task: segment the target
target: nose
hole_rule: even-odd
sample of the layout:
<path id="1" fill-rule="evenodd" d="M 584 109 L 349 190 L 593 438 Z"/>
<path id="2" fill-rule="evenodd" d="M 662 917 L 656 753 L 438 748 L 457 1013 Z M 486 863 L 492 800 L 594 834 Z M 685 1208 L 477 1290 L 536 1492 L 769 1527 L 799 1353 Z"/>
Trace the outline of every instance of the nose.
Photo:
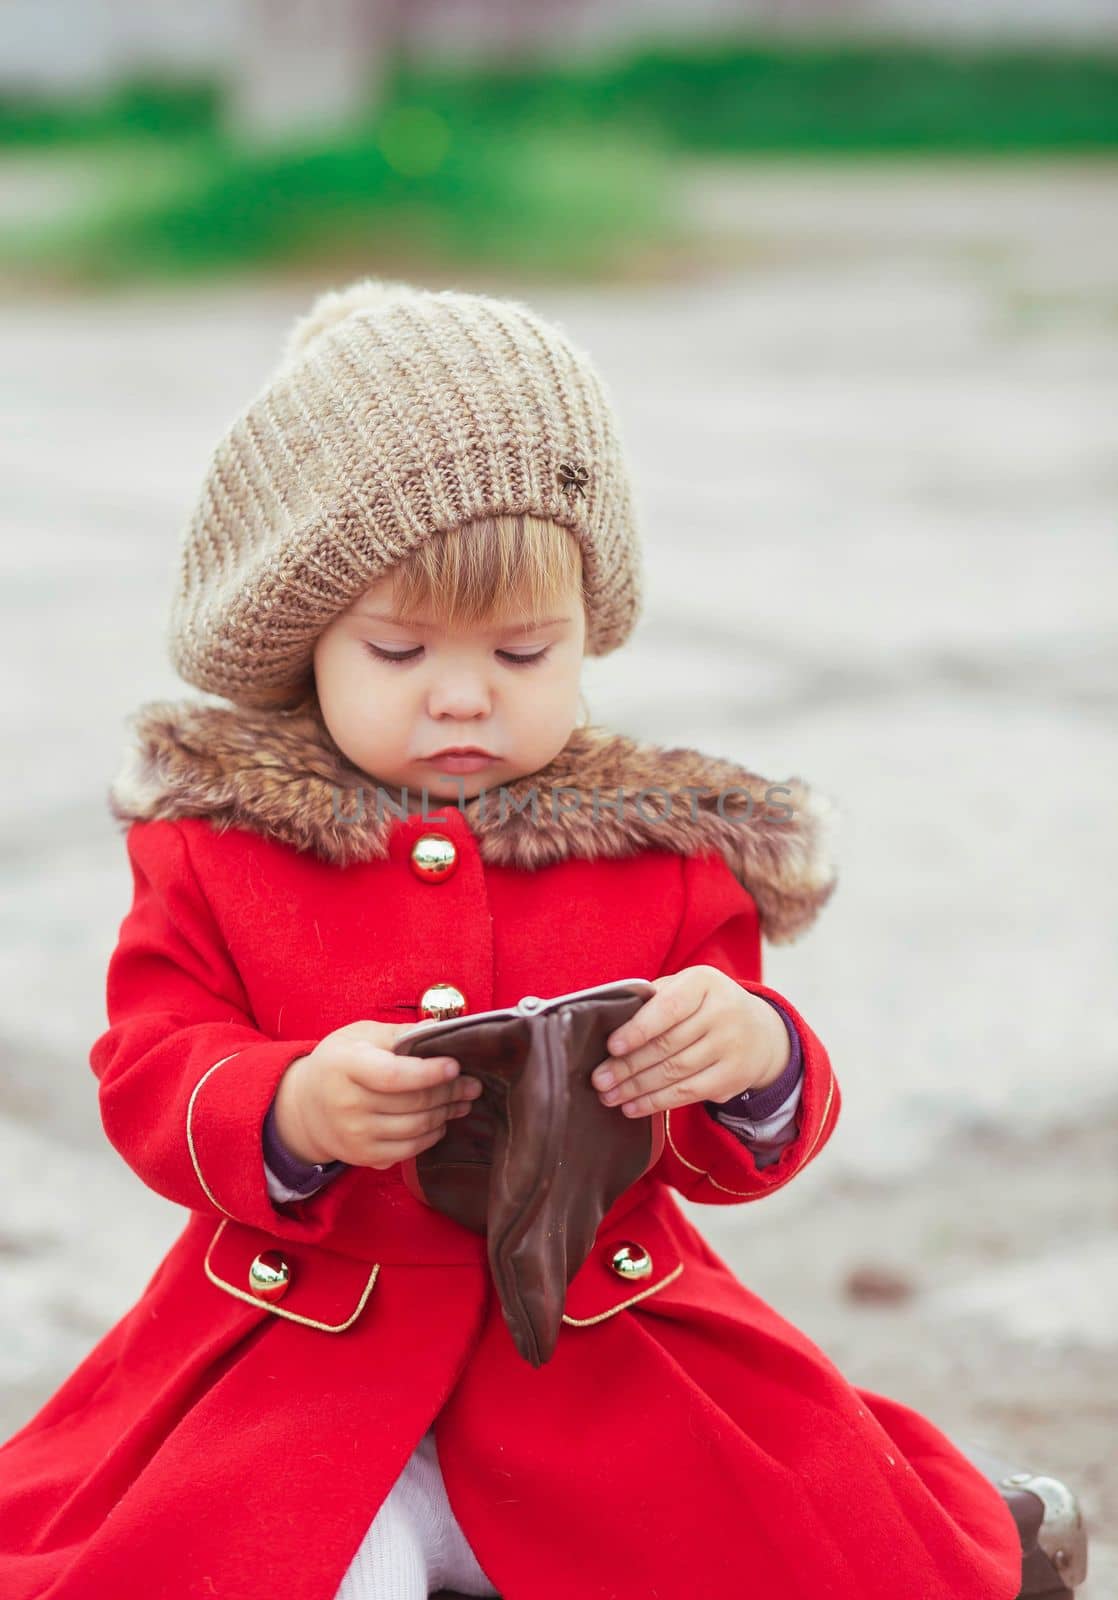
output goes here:
<path id="1" fill-rule="evenodd" d="M 482 675 L 472 669 L 460 667 L 443 673 L 431 687 L 428 696 L 428 713 L 433 718 L 478 718 L 488 716 L 491 709 L 489 689 Z"/>

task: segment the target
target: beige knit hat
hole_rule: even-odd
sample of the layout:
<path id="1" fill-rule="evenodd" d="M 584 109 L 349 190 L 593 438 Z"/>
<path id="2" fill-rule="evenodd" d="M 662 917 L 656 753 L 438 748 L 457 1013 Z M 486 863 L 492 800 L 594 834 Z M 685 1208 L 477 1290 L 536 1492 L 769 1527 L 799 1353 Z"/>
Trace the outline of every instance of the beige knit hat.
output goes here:
<path id="1" fill-rule="evenodd" d="M 426 291 L 401 283 L 365 279 L 320 296 L 291 329 L 278 372 L 222 437 L 210 464 L 199 504 L 186 529 L 170 627 L 170 659 L 186 682 L 245 706 L 276 705 L 306 682 L 319 632 L 363 591 L 423 541 L 490 513 L 532 513 L 570 528 L 581 544 L 587 613 L 586 653 L 602 657 L 622 644 L 636 623 L 642 599 L 640 552 L 629 477 L 607 393 L 589 358 L 556 328 L 517 302 L 456 291 Z"/>

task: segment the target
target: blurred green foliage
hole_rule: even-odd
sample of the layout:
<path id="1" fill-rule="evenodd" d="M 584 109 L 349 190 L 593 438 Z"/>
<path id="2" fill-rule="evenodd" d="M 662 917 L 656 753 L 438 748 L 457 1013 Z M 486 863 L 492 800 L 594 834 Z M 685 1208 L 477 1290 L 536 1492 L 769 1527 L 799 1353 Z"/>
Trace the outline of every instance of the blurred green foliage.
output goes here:
<path id="1" fill-rule="evenodd" d="M 523 130 L 514 141 L 495 142 L 466 129 L 444 129 L 401 108 L 377 130 L 252 151 L 217 139 L 169 147 L 161 159 L 138 159 L 119 151 L 92 184 L 92 199 L 71 215 L 27 230 L 0 253 L 11 264 L 51 261 L 64 279 L 107 280 L 137 274 L 177 275 L 253 263 L 331 259 L 384 246 L 414 258 L 491 261 L 569 272 L 603 270 L 640 237 L 656 238 L 663 222 L 663 168 L 645 152 L 621 145 L 608 150 L 586 136 L 561 140 L 543 130 Z"/>
<path id="2" fill-rule="evenodd" d="M 631 259 L 643 244 L 662 244 L 672 237 L 671 161 L 662 149 L 623 130 L 610 134 L 585 123 L 552 125 L 487 107 L 481 114 L 461 104 L 446 106 L 398 83 L 371 115 L 334 130 L 254 142 L 226 130 L 214 95 L 179 91 L 162 106 L 156 86 L 133 86 L 116 94 L 112 116 L 102 107 L 69 108 L 53 123 L 42 110 L 20 117 L 10 105 L 0 124 L 10 149 L 73 152 L 80 193 L 62 214 L 26 223 L 0 237 L 0 263 L 11 270 L 68 281 L 111 281 L 136 275 L 174 275 L 276 262 L 336 261 L 343 255 L 488 263 L 565 275 L 602 272 Z"/>
<path id="3" fill-rule="evenodd" d="M 222 101 L 221 85 L 211 80 L 188 84 L 141 80 L 124 81 L 106 93 L 94 96 L 78 95 L 64 101 L 34 97 L 0 96 L 0 146 L 27 146 L 62 145 L 107 139 L 170 138 L 214 130 L 219 125 Z"/>
<path id="4" fill-rule="evenodd" d="M 482 118 L 496 101 L 507 115 L 536 120 L 578 119 L 600 126 L 639 127 L 683 150 L 710 152 L 785 151 L 976 151 L 1111 148 L 1118 144 L 1118 52 L 920 45 L 914 42 L 740 41 L 646 49 L 568 67 L 514 72 L 417 71 L 410 76 L 412 91 Z"/>
<path id="5" fill-rule="evenodd" d="M 61 214 L 8 232 L 0 247 L 6 263 L 83 279 L 182 272 L 375 251 L 503 263 L 516 268 L 594 272 L 674 237 L 672 178 L 680 153 L 1022 152 L 1109 149 L 1118 144 L 1118 54 L 859 43 L 733 42 L 629 50 L 562 65 L 500 68 L 400 63 L 387 75 L 375 111 L 327 134 L 252 144 L 226 127 L 220 85 L 129 82 L 96 102 L 0 102 L 0 148 L 82 155 L 81 198 Z"/>

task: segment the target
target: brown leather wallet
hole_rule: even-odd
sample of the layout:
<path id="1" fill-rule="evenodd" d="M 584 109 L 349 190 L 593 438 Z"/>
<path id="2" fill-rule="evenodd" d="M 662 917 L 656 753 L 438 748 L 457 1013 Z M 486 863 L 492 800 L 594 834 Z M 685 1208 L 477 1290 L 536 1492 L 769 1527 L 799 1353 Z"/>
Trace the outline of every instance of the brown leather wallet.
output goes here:
<path id="1" fill-rule="evenodd" d="M 591 1251 L 602 1219 L 620 1195 L 659 1159 L 664 1143 L 664 1112 L 632 1118 L 601 1102 L 589 1076 L 608 1055 L 605 1040 L 657 992 L 648 980 L 634 977 L 546 998 L 524 996 L 515 1007 L 420 1023 L 397 1038 L 393 1052 L 413 1056 L 452 1055 L 484 1087 L 466 1116 L 448 1121 L 441 1140 L 403 1163 L 403 1179 L 415 1197 L 488 1238 L 488 1263 L 505 1319 L 519 1353 L 537 1368 L 553 1356 L 568 1286 Z"/>

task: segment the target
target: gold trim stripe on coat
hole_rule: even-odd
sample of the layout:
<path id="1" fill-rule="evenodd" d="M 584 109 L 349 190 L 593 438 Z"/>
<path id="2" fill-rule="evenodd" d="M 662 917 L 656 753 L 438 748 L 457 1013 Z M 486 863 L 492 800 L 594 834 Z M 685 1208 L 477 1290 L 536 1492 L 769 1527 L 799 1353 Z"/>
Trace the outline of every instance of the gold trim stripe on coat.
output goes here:
<path id="1" fill-rule="evenodd" d="M 574 1326 L 589 1326 L 603 1320 L 657 1292 L 680 1275 L 685 1265 L 682 1261 L 674 1270 L 656 1283 L 641 1292 L 595 1316 L 583 1319 L 576 1319 L 564 1313 L 561 1321 Z"/>
<path id="2" fill-rule="evenodd" d="M 192 1130 L 192 1119 L 194 1104 L 203 1085 L 216 1069 L 241 1053 L 244 1047 L 209 1067 L 193 1089 L 188 1103 L 186 1117 L 186 1137 L 191 1161 L 198 1181 L 205 1195 L 216 1209 L 222 1212 L 226 1218 L 232 1218 L 233 1214 L 227 1211 L 216 1198 L 203 1177 L 197 1157 Z"/>
<path id="3" fill-rule="evenodd" d="M 211 1267 L 211 1257 L 218 1240 L 230 1219 L 226 1218 L 220 1222 L 207 1250 L 203 1265 L 207 1278 L 217 1287 L 236 1298 L 279 1317 L 326 1332 L 337 1333 L 345 1330 L 353 1324 L 364 1308 L 380 1270 L 380 1263 L 374 1264 L 356 1307 L 350 1316 L 342 1323 L 331 1324 L 288 1310 L 259 1298 L 247 1290 L 241 1289 L 217 1275 Z"/>

